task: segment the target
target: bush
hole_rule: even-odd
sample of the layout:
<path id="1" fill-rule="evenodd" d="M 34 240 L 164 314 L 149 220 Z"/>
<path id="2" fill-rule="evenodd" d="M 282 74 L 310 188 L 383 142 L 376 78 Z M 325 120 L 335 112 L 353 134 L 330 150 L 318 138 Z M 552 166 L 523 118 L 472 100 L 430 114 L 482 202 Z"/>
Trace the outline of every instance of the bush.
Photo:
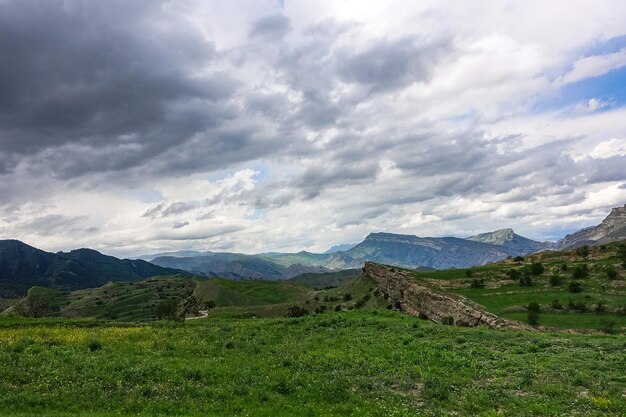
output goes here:
<path id="1" fill-rule="evenodd" d="M 583 246 L 576 249 L 576 255 L 577 255 L 581 257 L 587 257 L 589 254 L 589 248 L 588 244 Z"/>
<path id="2" fill-rule="evenodd" d="M 603 320 L 602 323 L 602 331 L 607 334 L 611 334 L 615 333 L 615 329 L 616 325 L 615 321 L 611 320 Z"/>
<path id="3" fill-rule="evenodd" d="M 442 318 L 442 324 L 447 325 L 454 325 L 454 321 L 453 317 L 449 316 L 446 316 Z"/>
<path id="4" fill-rule="evenodd" d="M 606 271 L 607 277 L 610 280 L 614 280 L 618 279 L 618 273 L 616 269 L 614 267 L 610 266 L 611 267 L 608 267 Z"/>
<path id="5" fill-rule="evenodd" d="M 308 315 L 308 311 L 304 308 L 298 305 L 294 305 L 289 307 L 287 313 L 287 317 L 302 317 Z"/>
<path id="6" fill-rule="evenodd" d="M 178 303 L 176 299 L 165 300 L 165 301 L 161 302 L 157 308 L 156 317 L 157 319 L 176 320 L 178 319 Z"/>
<path id="7" fill-rule="evenodd" d="M 550 277 L 550 285 L 553 286 L 560 286 L 563 282 L 563 278 L 557 275 L 554 275 Z"/>
<path id="8" fill-rule="evenodd" d="M 528 313 L 527 319 L 529 324 L 533 326 L 538 325 L 539 323 L 539 312 L 533 310 L 529 310 Z"/>
<path id="9" fill-rule="evenodd" d="M 507 271 L 507 273 L 508 277 L 512 280 L 518 280 L 521 278 L 522 274 L 522 272 L 518 269 L 511 269 Z"/>
<path id="10" fill-rule="evenodd" d="M 535 302 L 532 302 L 528 304 L 527 309 L 529 311 L 534 311 L 539 312 L 540 310 L 540 306 L 539 304 Z"/>
<path id="11" fill-rule="evenodd" d="M 564 307 L 563 306 L 558 299 L 556 299 L 552 301 L 551 306 L 554 309 L 560 310 Z"/>
<path id="12" fill-rule="evenodd" d="M 579 264 L 581 265 L 577 265 L 573 272 L 573 278 L 578 279 L 582 279 L 587 277 L 589 273 L 588 266 L 587 264 Z"/>
<path id="13" fill-rule="evenodd" d="M 471 284 L 471 288 L 483 288 L 485 287 L 485 283 L 484 279 L 476 279 L 476 278 L 472 280 Z"/>
<path id="14" fill-rule="evenodd" d="M 338 312 L 342 311 L 342 307 L 341 305 L 337 305 L 334 310 L 334 311 Z"/>
<path id="15" fill-rule="evenodd" d="M 343 296 L 343 300 L 346 301 L 350 301 L 352 299 L 352 295 L 349 293 L 345 293 Z"/>
<path id="16" fill-rule="evenodd" d="M 599 301 L 595 308 L 595 313 L 598 314 L 606 313 L 607 309 L 605 305 L 602 301 Z"/>
<path id="17" fill-rule="evenodd" d="M 530 266 L 530 270 L 531 274 L 537 276 L 542 274 L 545 270 L 544 266 L 540 263 L 532 263 Z"/>
<path id="18" fill-rule="evenodd" d="M 95 339 L 90 339 L 87 343 L 87 345 L 88 349 L 92 352 L 100 350 L 102 347 L 102 346 L 99 340 Z"/>
<path id="19" fill-rule="evenodd" d="M 569 285 L 569 292 L 575 293 L 579 293 L 583 291 L 583 288 L 581 283 L 580 282 L 572 281 Z"/>
<path id="20" fill-rule="evenodd" d="M 528 275 L 524 275 L 520 277 L 519 282 L 521 286 L 526 286 L 528 287 L 533 285 L 532 277 Z"/>
<path id="21" fill-rule="evenodd" d="M 466 277 L 472 277 L 473 273 L 472 269 L 467 269 L 465 272 Z"/>
<path id="22" fill-rule="evenodd" d="M 565 263 L 563 263 L 560 268 L 561 268 L 562 271 L 565 272 L 568 270 L 568 265 Z"/>
<path id="23" fill-rule="evenodd" d="M 522 256 L 517 256 L 512 259 L 516 262 L 524 262 L 525 258 Z"/>

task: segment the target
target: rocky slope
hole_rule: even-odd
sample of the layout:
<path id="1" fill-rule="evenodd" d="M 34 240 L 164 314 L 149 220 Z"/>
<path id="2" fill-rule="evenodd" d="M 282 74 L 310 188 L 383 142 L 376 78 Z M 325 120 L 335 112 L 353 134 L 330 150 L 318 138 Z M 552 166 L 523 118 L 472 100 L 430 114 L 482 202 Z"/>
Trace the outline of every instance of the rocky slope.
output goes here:
<path id="1" fill-rule="evenodd" d="M 501 318 L 487 311 L 481 306 L 461 296 L 446 292 L 424 281 L 411 278 L 408 272 L 391 267 L 377 264 L 366 261 L 363 273 L 373 279 L 377 284 L 378 291 L 386 295 L 392 303 L 408 314 L 428 319 L 438 323 L 454 324 L 460 326 L 474 326 L 483 325 L 491 328 L 525 330 L 536 330 L 532 327 L 523 323 Z"/>
<path id="2" fill-rule="evenodd" d="M 31 286 L 39 286 L 63 290 L 98 287 L 109 281 L 138 281 L 156 275 L 170 275 L 182 272 L 177 270 L 165 268 L 140 260 L 122 260 L 88 249 L 81 249 L 68 252 L 51 253 L 43 251 L 16 240 L 1 240 L 0 245 L 0 297 L 20 296 L 25 294 Z"/>
<path id="3" fill-rule="evenodd" d="M 625 239 L 626 237 L 626 204 L 622 207 L 617 207 L 612 209 L 610 213 L 599 225 L 586 228 L 566 236 L 562 240 L 558 242 L 558 247 L 563 249 L 579 247 L 584 245 L 603 244 Z"/>

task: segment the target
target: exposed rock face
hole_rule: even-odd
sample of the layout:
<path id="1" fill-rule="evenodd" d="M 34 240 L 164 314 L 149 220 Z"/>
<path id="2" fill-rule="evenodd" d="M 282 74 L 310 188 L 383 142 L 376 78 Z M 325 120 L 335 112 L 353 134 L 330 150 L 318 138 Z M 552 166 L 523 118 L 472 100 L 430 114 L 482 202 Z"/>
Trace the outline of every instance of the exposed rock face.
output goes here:
<path id="1" fill-rule="evenodd" d="M 388 295 L 392 303 L 399 303 L 401 310 L 411 315 L 426 318 L 437 323 L 446 323 L 461 326 L 473 326 L 484 325 L 490 328 L 525 330 L 537 331 L 532 327 L 523 323 L 501 318 L 487 311 L 481 306 L 461 296 L 445 292 L 428 283 L 411 278 L 406 271 L 398 270 L 391 267 L 370 262 L 366 262 L 363 272 L 377 282 L 379 290 Z"/>
<path id="2" fill-rule="evenodd" d="M 559 242 L 559 247 L 564 249 L 582 246 L 586 244 L 607 243 L 614 241 L 621 240 L 626 238 L 626 204 L 622 207 L 613 208 L 608 216 L 603 220 L 601 224 L 583 229 L 567 236 Z"/>

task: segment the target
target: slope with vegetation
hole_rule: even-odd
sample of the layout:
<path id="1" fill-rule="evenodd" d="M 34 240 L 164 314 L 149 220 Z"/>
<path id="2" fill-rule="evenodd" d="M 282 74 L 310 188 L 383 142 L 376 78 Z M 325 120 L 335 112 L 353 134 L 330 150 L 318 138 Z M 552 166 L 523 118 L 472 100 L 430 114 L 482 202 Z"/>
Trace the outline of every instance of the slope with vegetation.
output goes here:
<path id="1" fill-rule="evenodd" d="M 216 318 L 177 324 L 158 323 L 138 325 L 114 323 L 0 318 L 0 409 L 5 416 L 152 416 L 159 415 L 212 416 L 368 416 L 481 415 L 530 416 L 622 416 L 626 414 L 624 337 L 605 335 L 597 336 L 488 330 L 484 328 L 463 328 L 438 325 L 387 310 L 354 311 L 295 318 Z"/>
<path id="2" fill-rule="evenodd" d="M 100 286 L 110 281 L 139 281 L 152 276 L 185 273 L 183 271 L 160 267 L 142 260 L 123 260 L 88 249 L 80 249 L 65 253 L 64 252 L 52 253 L 43 251 L 16 240 L 0 240 L 0 298 L 12 298 L 22 296 L 33 286 L 39 286 L 61 290 L 70 290 Z"/>

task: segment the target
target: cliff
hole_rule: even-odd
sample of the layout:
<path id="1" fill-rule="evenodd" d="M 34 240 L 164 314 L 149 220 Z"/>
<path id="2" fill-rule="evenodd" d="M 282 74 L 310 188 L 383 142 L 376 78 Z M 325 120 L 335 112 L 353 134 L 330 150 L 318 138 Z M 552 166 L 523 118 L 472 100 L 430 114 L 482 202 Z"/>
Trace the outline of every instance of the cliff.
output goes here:
<path id="1" fill-rule="evenodd" d="M 378 284 L 378 291 L 388 295 L 390 301 L 398 306 L 403 312 L 439 323 L 444 323 L 471 327 L 481 325 L 491 328 L 525 330 L 537 330 L 526 324 L 501 318 L 487 311 L 481 306 L 461 296 L 449 293 L 426 282 L 417 280 L 410 277 L 409 272 L 395 268 L 370 262 L 366 262 L 363 270 L 365 275 L 370 277 Z"/>

